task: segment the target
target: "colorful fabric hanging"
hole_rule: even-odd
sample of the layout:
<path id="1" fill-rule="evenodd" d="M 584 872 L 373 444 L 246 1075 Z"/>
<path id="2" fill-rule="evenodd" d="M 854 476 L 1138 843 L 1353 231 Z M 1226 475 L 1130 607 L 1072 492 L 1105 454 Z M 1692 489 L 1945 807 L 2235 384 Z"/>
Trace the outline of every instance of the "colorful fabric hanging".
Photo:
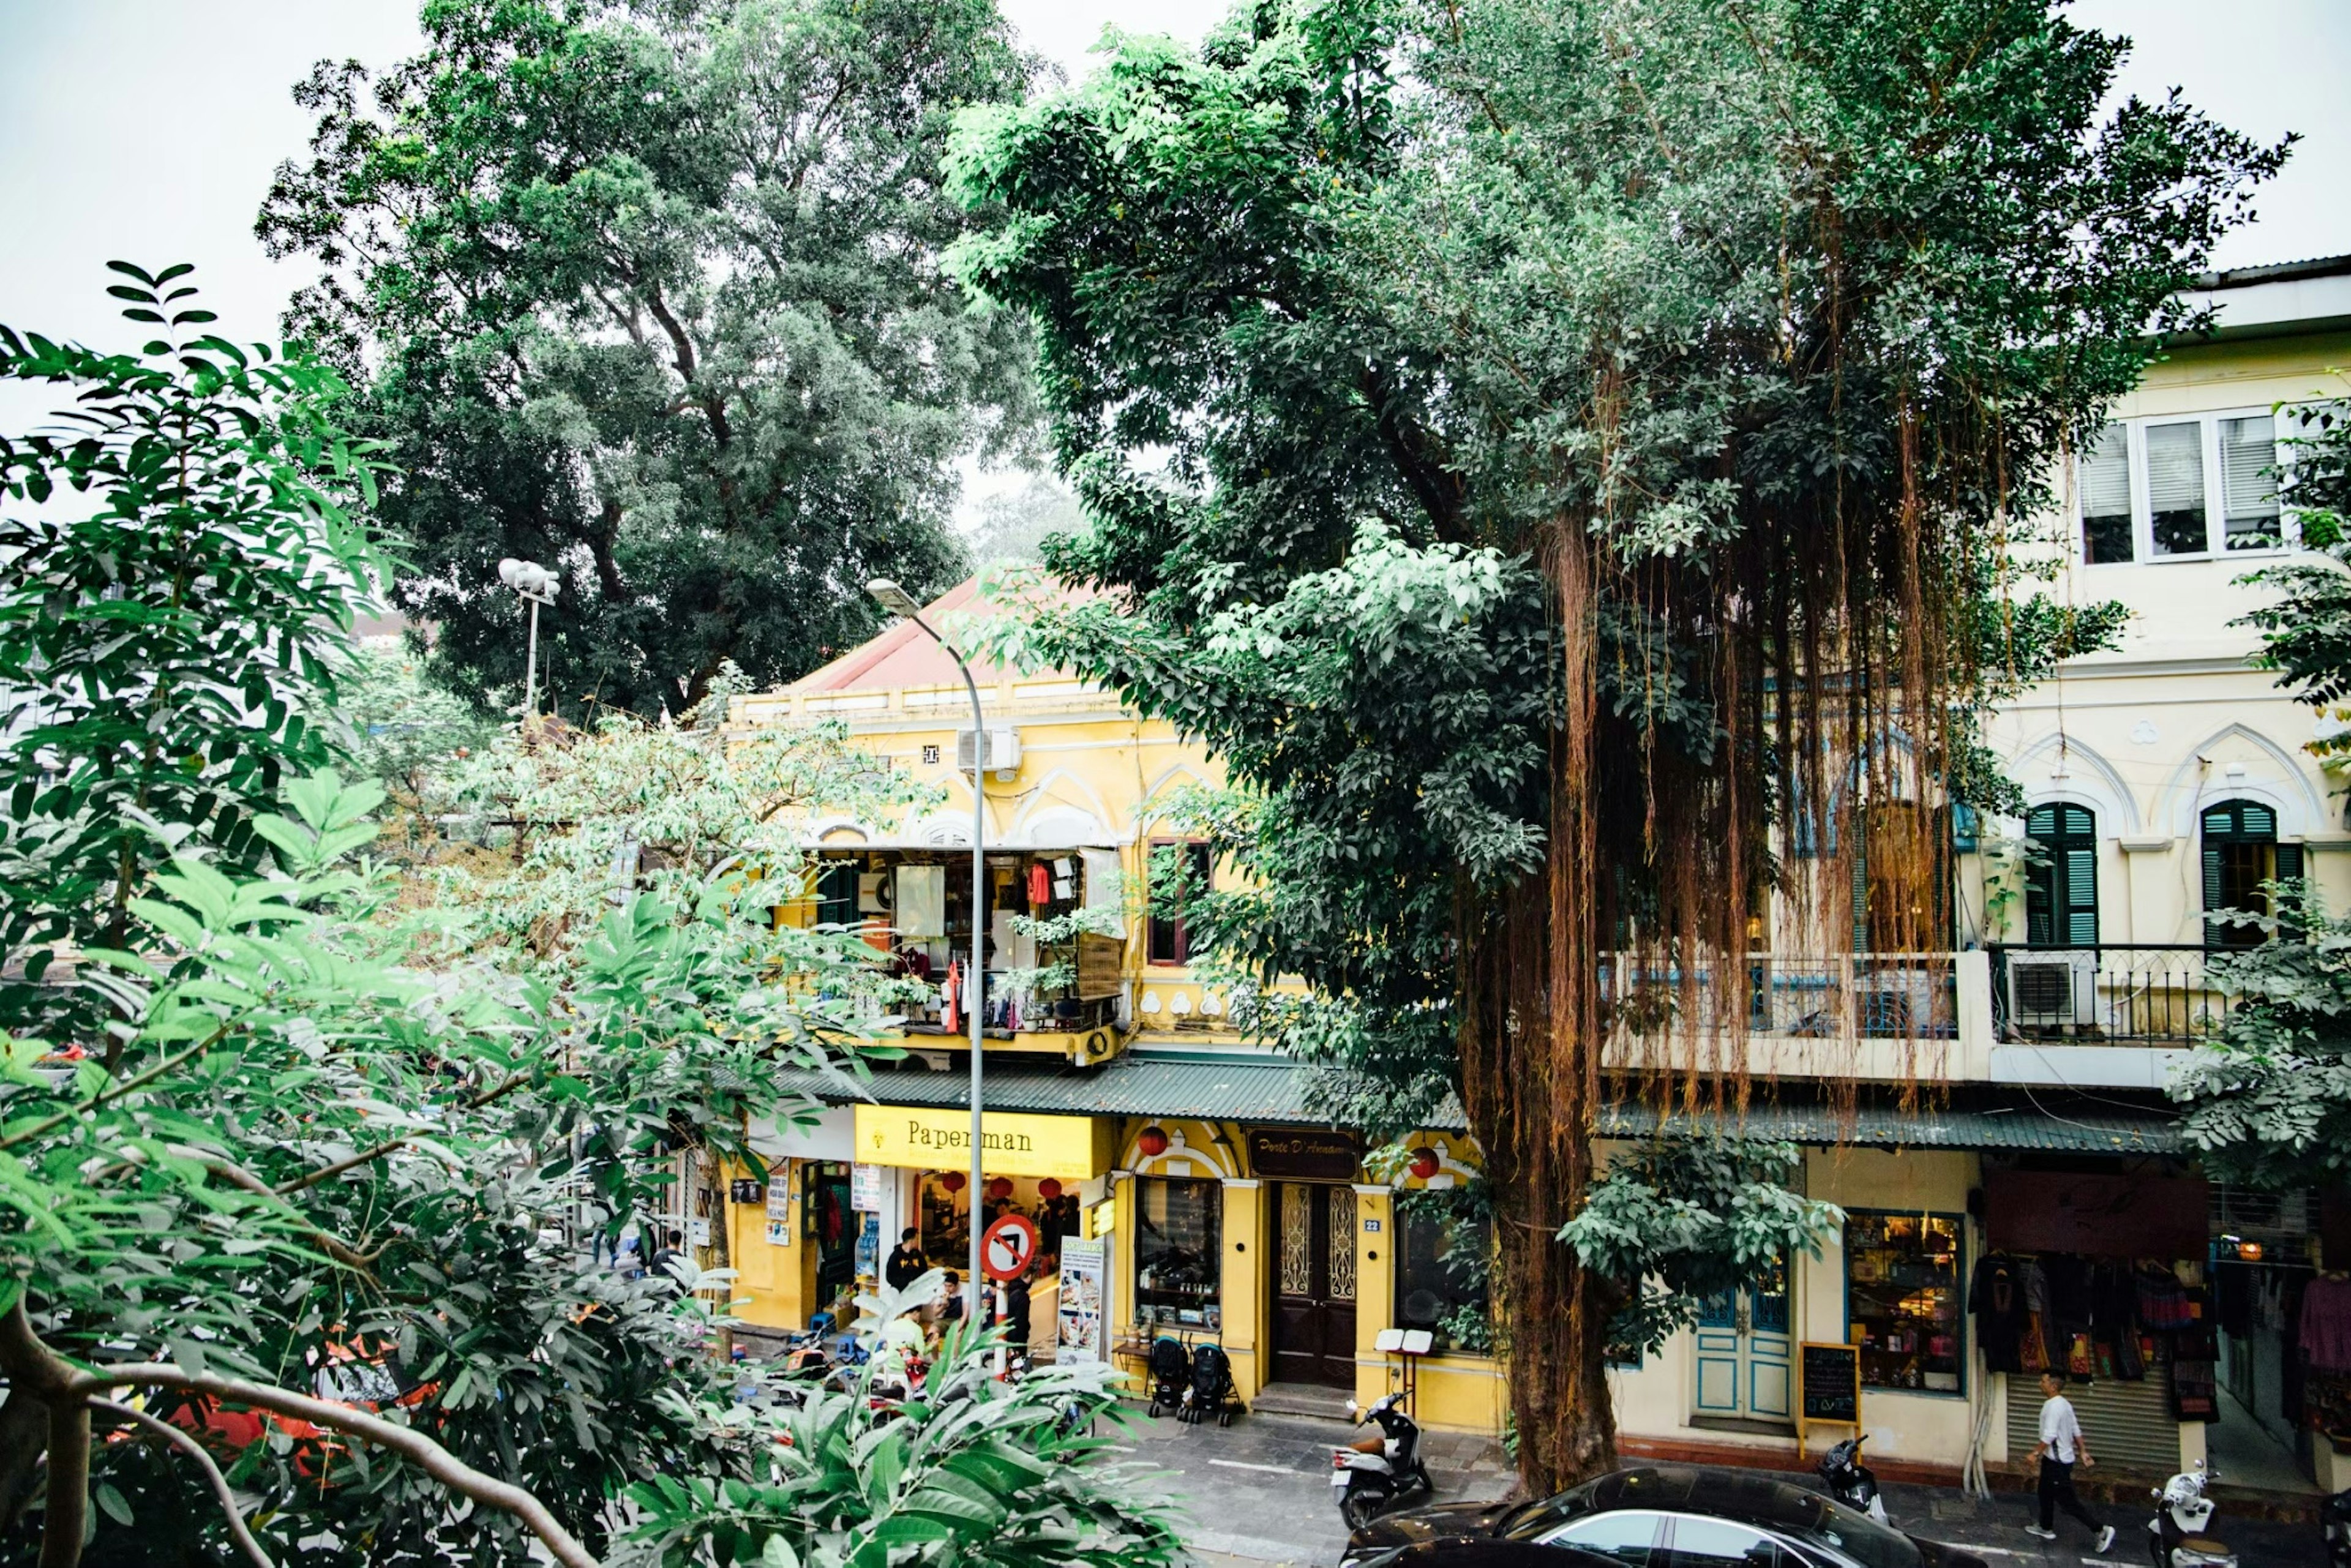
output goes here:
<path id="1" fill-rule="evenodd" d="M 1052 901 L 1052 875 L 1045 862 L 1040 861 L 1030 863 L 1028 884 L 1029 902 L 1032 910 L 1045 906 Z"/>
<path id="2" fill-rule="evenodd" d="M 945 1031 L 951 1034 L 958 1031 L 957 1005 L 959 989 L 960 962 L 950 962 L 941 990 L 942 1027 Z"/>

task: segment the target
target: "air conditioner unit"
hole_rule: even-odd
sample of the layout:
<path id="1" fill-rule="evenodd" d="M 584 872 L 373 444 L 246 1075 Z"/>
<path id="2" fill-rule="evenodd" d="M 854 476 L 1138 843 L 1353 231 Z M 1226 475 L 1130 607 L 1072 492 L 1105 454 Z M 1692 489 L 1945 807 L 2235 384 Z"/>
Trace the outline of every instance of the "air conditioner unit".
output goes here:
<path id="1" fill-rule="evenodd" d="M 2071 1027 L 2095 1022 L 2095 985 L 2097 956 L 2095 950 L 2067 951 L 2010 955 L 2008 962 L 2010 1022 L 2022 1029 Z"/>
<path id="2" fill-rule="evenodd" d="M 986 770 L 996 773 L 1000 779 L 1009 779 L 1017 771 L 1022 759 L 1019 730 L 1007 727 L 986 729 Z M 959 771 L 970 772 L 974 767 L 976 732 L 966 728 L 957 734 L 956 765 Z"/>

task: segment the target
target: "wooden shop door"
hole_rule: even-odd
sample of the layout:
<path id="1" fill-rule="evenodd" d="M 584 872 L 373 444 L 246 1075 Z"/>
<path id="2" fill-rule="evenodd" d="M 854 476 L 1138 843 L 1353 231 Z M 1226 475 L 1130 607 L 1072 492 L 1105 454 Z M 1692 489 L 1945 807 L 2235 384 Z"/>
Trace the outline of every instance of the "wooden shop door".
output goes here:
<path id="1" fill-rule="evenodd" d="M 1351 1186 L 1283 1181 L 1274 1185 L 1274 1246 L 1273 1376 L 1278 1381 L 1354 1386 L 1357 1197 Z"/>

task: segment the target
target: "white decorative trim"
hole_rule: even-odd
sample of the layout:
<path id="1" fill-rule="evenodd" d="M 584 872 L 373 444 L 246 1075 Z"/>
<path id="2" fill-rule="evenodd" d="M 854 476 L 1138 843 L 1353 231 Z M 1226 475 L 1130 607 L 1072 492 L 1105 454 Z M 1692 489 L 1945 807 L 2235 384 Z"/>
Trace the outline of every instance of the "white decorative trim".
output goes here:
<path id="1" fill-rule="evenodd" d="M 2127 854 L 2167 852 L 2172 850 L 2179 841 L 2173 834 L 2148 835 L 2118 839 L 2119 847 Z"/>
<path id="2" fill-rule="evenodd" d="M 2196 835 L 2201 810 L 2210 805 L 2240 797 L 2258 800 L 2276 810 L 2278 838 L 2290 841 L 2329 828 L 2324 801 L 2315 793 L 2293 754 L 2272 738 L 2241 723 L 2231 723 L 2199 741 L 2168 779 L 2158 799 L 2169 803 L 2162 813 L 2178 837 Z M 2219 745 L 2233 737 L 2241 737 L 2265 756 L 2292 784 L 2238 778 L 2203 778 L 2202 758 Z"/>
<path id="3" fill-rule="evenodd" d="M 1223 1179 L 1223 1186 L 1228 1189 L 1257 1189 L 1262 1186 L 1261 1178 L 1248 1178 L 1234 1176 L 1228 1176 Z"/>
<path id="4" fill-rule="evenodd" d="M 2075 737 L 2053 731 L 2023 748 L 2012 759 L 2011 767 L 2021 774 L 2028 765 L 2062 747 L 2068 771 L 2063 782 L 2053 777 L 2022 782 L 2029 806 L 2054 803 L 2076 804 L 2115 820 L 2111 831 L 2133 835 L 2144 831 L 2138 801 L 2119 773 L 2102 754 Z M 2077 764 L 2092 777 L 2085 780 L 2073 771 Z"/>
<path id="5" fill-rule="evenodd" d="M 1387 1197 L 1392 1196 L 1396 1189 L 1386 1184 L 1374 1184 L 1355 1183 L 1351 1185 L 1352 1190 L 1360 1196 L 1374 1196 Z"/>

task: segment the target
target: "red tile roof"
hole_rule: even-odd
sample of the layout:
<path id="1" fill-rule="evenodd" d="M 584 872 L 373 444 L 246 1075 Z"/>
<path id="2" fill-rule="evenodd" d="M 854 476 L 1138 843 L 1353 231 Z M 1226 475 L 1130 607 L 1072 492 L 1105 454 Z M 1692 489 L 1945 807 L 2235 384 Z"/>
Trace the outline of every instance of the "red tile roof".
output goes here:
<path id="1" fill-rule="evenodd" d="M 796 694 L 924 688 L 961 684 L 955 664 L 933 639 L 907 622 L 894 619 L 878 636 L 796 681 L 786 689 Z M 924 607 L 924 619 L 933 629 L 953 639 L 956 633 L 951 620 L 989 619 L 1008 612 L 1010 605 L 982 598 L 977 576 L 974 575 Z M 1017 674 L 1049 679 L 1054 672 L 1015 672 L 983 658 L 972 661 L 973 678 L 984 685 Z M 1048 603 L 1076 602 L 1092 595 L 1048 583 L 1023 596 Z"/>

